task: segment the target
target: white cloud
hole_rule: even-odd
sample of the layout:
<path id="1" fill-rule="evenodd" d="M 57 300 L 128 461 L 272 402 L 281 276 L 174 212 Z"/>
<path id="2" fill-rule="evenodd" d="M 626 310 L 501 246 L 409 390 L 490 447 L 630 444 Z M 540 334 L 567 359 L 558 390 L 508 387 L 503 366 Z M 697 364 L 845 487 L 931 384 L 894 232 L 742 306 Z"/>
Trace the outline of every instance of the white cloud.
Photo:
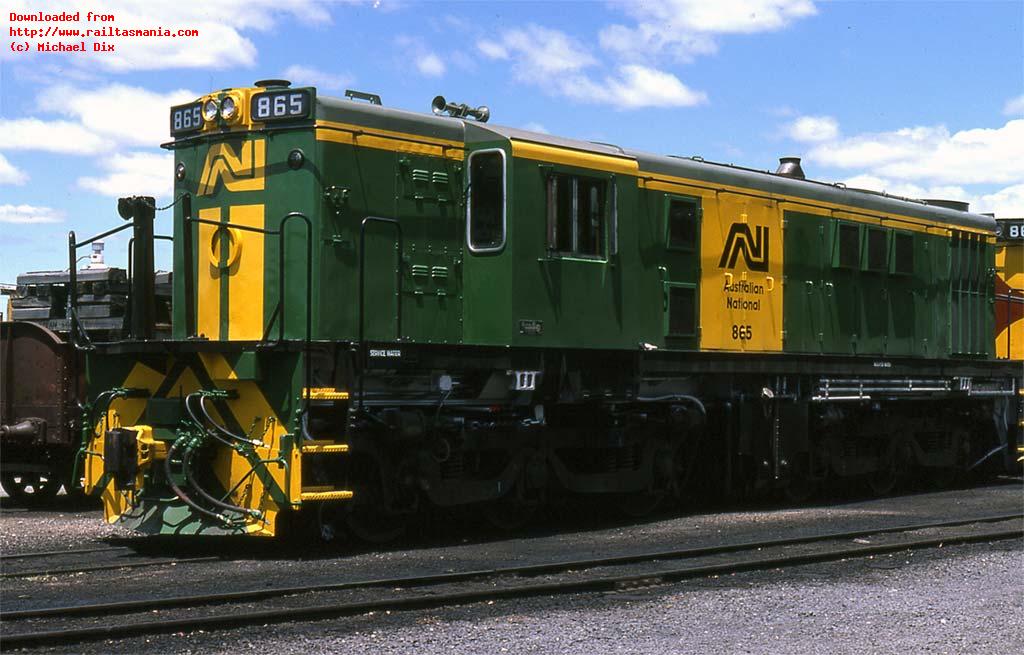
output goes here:
<path id="1" fill-rule="evenodd" d="M 995 213 L 997 217 L 1011 218 L 1024 217 L 1024 183 L 1009 186 L 996 192 L 980 196 L 972 207 L 975 211 Z"/>
<path id="2" fill-rule="evenodd" d="M 1024 149 L 1024 119 L 1010 120 L 1001 128 L 977 128 L 952 133 L 944 126 L 919 126 L 887 132 L 861 134 L 820 144 L 808 152 L 807 159 L 823 164 L 848 169 L 868 169 L 878 176 L 900 180 L 924 180 L 931 183 L 968 184 L 995 184 L 1016 183 L 1024 178 L 1024 158 L 1020 154 Z"/>
<path id="3" fill-rule="evenodd" d="M 802 142 L 817 142 L 834 140 L 839 134 L 838 123 L 834 118 L 827 116 L 801 116 L 788 125 L 786 131 L 790 138 Z"/>
<path id="4" fill-rule="evenodd" d="M 159 205 L 162 198 L 170 202 L 173 189 L 172 183 L 174 157 L 170 154 L 160 154 L 135 152 L 127 154 L 118 154 L 100 163 L 108 172 L 102 177 L 80 177 L 77 182 L 79 187 L 111 197 L 120 197 L 128 195 L 150 195 L 156 197 Z"/>
<path id="5" fill-rule="evenodd" d="M 483 39 L 479 39 L 476 44 L 478 50 L 487 57 L 491 59 L 496 59 L 507 60 L 509 56 L 508 50 L 500 43 L 494 41 Z"/>
<path id="6" fill-rule="evenodd" d="M 962 201 L 969 203 L 971 212 L 991 212 L 1000 217 L 1017 217 L 1024 216 L 1024 183 L 1012 185 L 990 193 L 973 191 L 958 185 L 920 185 L 909 182 L 884 178 L 869 174 L 862 174 L 848 178 L 843 182 L 849 187 L 883 192 L 896 196 L 917 199 L 941 199 Z"/>
<path id="7" fill-rule="evenodd" d="M 396 45 L 400 48 L 398 65 L 404 68 L 411 62 L 421 74 L 430 77 L 438 77 L 444 74 L 447 68 L 443 59 L 429 47 L 426 41 L 419 37 L 412 37 L 405 35 L 400 35 L 395 38 Z"/>
<path id="8" fill-rule="evenodd" d="M 83 19 L 89 11 L 115 15 L 115 21 L 105 25 L 122 29 L 144 29 L 165 28 L 169 30 L 196 29 L 199 36 L 155 37 L 117 37 L 86 39 L 88 47 L 95 40 L 111 42 L 116 48 L 113 52 L 76 54 L 65 59 L 72 65 L 118 71 L 155 70 L 173 68 L 214 68 L 219 69 L 255 65 L 256 46 L 242 33 L 248 31 L 266 32 L 272 29 L 281 17 L 293 18 L 316 27 L 330 23 L 330 14 L 323 4 L 314 0 L 218 0 L 214 2 L 140 2 L 136 0 L 106 0 L 101 7 L 87 0 L 13 0 L 3 11 L 58 13 L 79 11 Z M 103 24 L 82 22 L 62 24 L 62 28 L 95 29 Z M 5 58 L 13 58 L 5 42 L 2 50 Z M 50 40 L 81 41 L 80 36 Z"/>
<path id="9" fill-rule="evenodd" d="M 350 75 L 329 73 L 316 68 L 299 65 L 292 65 L 285 70 L 284 77 L 292 82 L 297 86 L 311 85 L 325 90 L 340 90 L 350 85 L 355 79 Z"/>
<path id="10" fill-rule="evenodd" d="M 22 118 L 18 119 L 0 119 L 0 150 L 35 150 L 66 154 L 77 154 L 81 155 L 96 154 L 109 148 L 109 142 L 79 124 L 63 120 L 45 121 L 35 118 Z"/>
<path id="11" fill-rule="evenodd" d="M 665 53 L 681 61 L 690 61 L 694 56 L 713 53 L 718 49 L 713 36 L 720 34 L 746 34 L 778 30 L 786 27 L 794 21 L 816 14 L 817 10 L 811 0 L 718 0 L 711 2 L 704 0 L 665 0 L 650 3 L 627 2 L 621 4 L 624 12 L 637 21 L 633 28 L 617 24 L 602 29 L 599 39 L 602 47 L 621 56 L 642 60 Z"/>
<path id="12" fill-rule="evenodd" d="M 52 223 L 62 222 L 65 214 L 59 210 L 43 206 L 3 204 L 0 208 L 0 223 L 29 224 Z"/>
<path id="13" fill-rule="evenodd" d="M 529 122 L 523 125 L 521 129 L 528 131 L 540 133 L 545 134 L 550 134 L 549 130 L 543 125 L 537 122 Z"/>
<path id="14" fill-rule="evenodd" d="M 18 169 L 12 164 L 0 153 L 0 185 L 23 185 L 28 179 L 28 175 Z"/>
<path id="15" fill-rule="evenodd" d="M 424 75 L 432 77 L 438 77 L 444 74 L 446 68 L 444 63 L 439 56 L 432 52 L 424 54 L 417 59 L 416 64 L 418 70 Z"/>
<path id="16" fill-rule="evenodd" d="M 477 41 L 477 47 L 483 55 L 493 59 L 510 59 L 513 75 L 519 81 L 540 86 L 549 93 L 564 96 L 579 102 L 608 104 L 621 109 L 690 106 L 707 102 L 706 93 L 691 90 L 673 74 L 650 67 L 633 64 L 619 66 L 615 73 L 598 80 L 586 73 L 599 62 L 582 44 L 563 32 L 535 25 L 530 25 L 524 28 L 506 31 L 498 41 Z"/>
<path id="17" fill-rule="evenodd" d="M 1024 115 L 1024 93 L 1018 96 L 1007 100 L 1003 108 L 1003 115 L 1014 116 Z"/>
<path id="18" fill-rule="evenodd" d="M 627 65 L 619 67 L 618 76 L 606 76 L 602 83 L 598 83 L 583 75 L 568 76 L 558 82 L 561 92 L 567 96 L 581 102 L 608 104 L 620 109 L 633 109 L 647 107 L 671 107 L 690 106 L 707 103 L 707 96 L 702 92 L 697 92 L 690 89 L 672 74 L 638 65 Z"/>
<path id="19" fill-rule="evenodd" d="M 595 59 L 584 46 L 561 31 L 530 24 L 527 28 L 505 31 L 499 45 L 492 46 L 487 42 L 478 42 L 478 46 L 485 55 L 494 58 L 514 58 L 514 72 L 519 79 L 527 81 L 534 79 L 536 75 L 555 75 L 578 71 L 595 63 Z M 494 57 L 494 52 L 504 51 L 505 57 Z"/>
<path id="20" fill-rule="evenodd" d="M 152 146 L 169 139 L 168 126 L 169 108 L 193 100 L 199 95 L 191 91 L 182 89 L 162 93 L 154 92 L 143 88 L 112 84 L 104 87 L 85 89 L 62 85 L 51 87 L 39 95 L 39 109 L 77 118 L 85 129 L 107 140 L 134 145 Z"/>

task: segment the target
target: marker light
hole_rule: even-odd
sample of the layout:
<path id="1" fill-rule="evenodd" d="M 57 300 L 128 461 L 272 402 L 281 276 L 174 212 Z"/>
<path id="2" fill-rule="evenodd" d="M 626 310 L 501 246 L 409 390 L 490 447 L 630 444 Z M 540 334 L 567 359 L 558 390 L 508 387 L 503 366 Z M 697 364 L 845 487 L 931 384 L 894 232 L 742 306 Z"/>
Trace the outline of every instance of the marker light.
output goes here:
<path id="1" fill-rule="evenodd" d="M 220 117 L 226 121 L 230 121 L 236 117 L 237 113 L 237 104 L 233 97 L 227 96 L 222 99 L 220 110 Z"/>
<path id="2" fill-rule="evenodd" d="M 218 112 L 218 105 L 216 101 L 212 99 L 205 101 L 203 108 L 203 114 L 206 121 L 209 122 L 213 121 L 217 118 Z"/>
<path id="3" fill-rule="evenodd" d="M 176 166 L 175 172 L 175 176 L 178 181 L 184 180 L 186 175 L 186 168 L 184 164 L 179 162 Z"/>

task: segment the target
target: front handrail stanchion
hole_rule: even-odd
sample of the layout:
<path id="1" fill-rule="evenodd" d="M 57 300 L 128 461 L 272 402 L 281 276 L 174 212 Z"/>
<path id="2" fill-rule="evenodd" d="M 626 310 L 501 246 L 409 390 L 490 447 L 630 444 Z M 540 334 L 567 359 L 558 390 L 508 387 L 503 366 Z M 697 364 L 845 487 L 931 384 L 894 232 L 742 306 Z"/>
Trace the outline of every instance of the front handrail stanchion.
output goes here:
<path id="1" fill-rule="evenodd" d="M 367 216 L 361 221 L 359 255 L 358 335 L 358 357 L 359 361 L 358 392 L 358 404 L 361 411 L 364 407 L 364 376 L 366 364 L 365 341 L 365 242 L 367 224 L 374 222 L 393 225 L 397 234 L 397 244 L 396 289 L 397 299 L 396 322 L 396 340 L 401 341 L 402 292 L 403 232 L 399 220 L 372 216 Z"/>
<path id="2" fill-rule="evenodd" d="M 301 219 L 305 225 L 306 259 L 306 297 L 304 351 L 304 370 L 305 389 L 309 389 L 311 384 L 312 300 L 313 232 L 312 222 L 304 213 L 295 211 L 287 213 L 282 219 L 277 230 L 272 230 L 239 224 L 192 217 L 190 199 L 185 196 L 185 235 L 190 235 L 191 223 L 203 224 L 279 237 L 278 254 L 279 282 L 278 287 L 278 302 L 260 340 L 260 344 L 268 340 L 275 322 L 277 322 L 277 339 L 273 342 L 273 346 L 280 346 L 285 341 L 286 269 L 285 263 L 286 247 L 286 238 L 285 229 L 288 221 L 294 218 Z M 308 407 L 308 398 L 303 398 L 303 413 Z M 191 241 L 187 240 L 186 245 L 187 249 L 191 250 Z M 186 311 L 191 307 L 187 303 Z"/>
<path id="3" fill-rule="evenodd" d="M 132 223 L 127 223 L 116 228 L 111 229 L 83 241 L 77 241 L 76 235 L 73 230 L 68 232 L 68 256 L 69 260 L 66 308 L 66 318 L 69 323 L 69 342 L 74 350 L 84 349 L 79 342 L 79 336 L 86 336 L 85 350 L 92 347 L 87 334 L 82 330 L 77 312 L 77 283 L 78 279 L 77 256 L 77 250 L 83 247 L 132 227 Z"/>
<path id="4" fill-rule="evenodd" d="M 77 244 L 75 231 L 71 230 L 68 235 L 69 279 L 67 288 L 66 309 L 66 317 L 69 322 L 69 338 L 73 348 L 77 348 L 77 332 L 76 328 L 77 304 L 77 264 L 76 257 L 78 244 Z"/>
<path id="5" fill-rule="evenodd" d="M 312 245 L 312 223 L 306 215 L 300 212 L 290 212 L 282 218 L 277 232 L 279 236 L 279 267 L 278 334 L 277 344 L 283 343 L 285 336 L 285 323 L 286 319 L 285 302 L 286 268 L 285 263 L 286 243 L 286 223 L 293 218 L 299 218 L 304 222 L 306 229 L 305 235 L 306 249 L 306 290 L 304 357 L 304 390 L 301 395 L 303 414 L 308 410 L 309 400 L 309 390 L 311 386 L 311 343 L 312 321 L 312 260 L 313 256 Z"/>
<path id="6" fill-rule="evenodd" d="M 182 244 L 184 267 L 183 275 L 184 299 L 185 337 L 189 338 L 195 335 L 195 320 L 196 300 L 194 294 L 194 266 L 193 259 L 192 216 L 191 194 L 184 194 L 182 201 L 183 229 L 182 233 L 183 245 Z"/>

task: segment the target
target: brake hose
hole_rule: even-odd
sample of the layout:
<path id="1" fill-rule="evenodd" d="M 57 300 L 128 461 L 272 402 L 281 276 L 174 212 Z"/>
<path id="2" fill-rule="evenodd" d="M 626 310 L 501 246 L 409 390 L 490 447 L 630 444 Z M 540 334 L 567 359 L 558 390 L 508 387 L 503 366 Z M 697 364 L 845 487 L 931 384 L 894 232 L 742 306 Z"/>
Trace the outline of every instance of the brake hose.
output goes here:
<path id="1" fill-rule="evenodd" d="M 261 441 L 249 439 L 235 434 L 225 428 L 216 422 L 211 415 L 206 406 L 206 395 L 200 394 L 200 406 L 203 413 L 207 420 L 219 431 L 225 435 L 240 442 L 252 445 L 261 445 Z"/>
<path id="2" fill-rule="evenodd" d="M 184 403 L 188 414 L 194 423 L 206 434 L 216 439 L 226 446 L 233 449 L 234 445 L 207 428 L 205 424 L 197 418 L 190 404 L 190 400 L 198 394 L 194 393 L 186 396 Z"/>
<path id="3" fill-rule="evenodd" d="M 178 439 L 171 446 L 164 461 L 164 470 L 167 482 L 175 496 L 184 503 L 199 513 L 212 517 L 223 523 L 230 523 L 229 518 L 206 509 L 194 502 L 173 480 L 171 469 L 171 462 L 173 454 L 178 448 L 183 439 Z M 189 478 L 186 467 L 185 472 L 186 478 Z M 184 469 L 186 464 L 183 459 L 182 464 Z"/>
<path id="4" fill-rule="evenodd" d="M 194 453 L 194 449 L 188 449 L 183 456 L 183 469 L 186 479 L 191 487 L 202 497 L 209 502 L 220 508 L 250 516 L 256 515 L 256 510 L 251 510 L 224 502 L 216 498 L 207 492 L 200 486 L 191 473 L 191 459 Z"/>

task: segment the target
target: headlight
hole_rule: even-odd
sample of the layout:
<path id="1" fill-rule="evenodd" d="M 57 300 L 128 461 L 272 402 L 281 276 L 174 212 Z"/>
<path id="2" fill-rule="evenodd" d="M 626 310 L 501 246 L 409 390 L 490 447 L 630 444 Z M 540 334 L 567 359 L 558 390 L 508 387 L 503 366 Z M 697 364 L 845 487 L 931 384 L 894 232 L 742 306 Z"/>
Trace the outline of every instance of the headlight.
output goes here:
<path id="1" fill-rule="evenodd" d="M 237 113 L 237 106 L 235 101 L 232 96 L 227 96 L 222 99 L 220 110 L 220 115 L 222 119 L 229 121 L 235 118 Z"/>
<path id="2" fill-rule="evenodd" d="M 218 114 L 218 105 L 216 101 L 212 99 L 205 101 L 203 108 L 203 114 L 206 121 L 209 122 L 215 120 Z"/>

